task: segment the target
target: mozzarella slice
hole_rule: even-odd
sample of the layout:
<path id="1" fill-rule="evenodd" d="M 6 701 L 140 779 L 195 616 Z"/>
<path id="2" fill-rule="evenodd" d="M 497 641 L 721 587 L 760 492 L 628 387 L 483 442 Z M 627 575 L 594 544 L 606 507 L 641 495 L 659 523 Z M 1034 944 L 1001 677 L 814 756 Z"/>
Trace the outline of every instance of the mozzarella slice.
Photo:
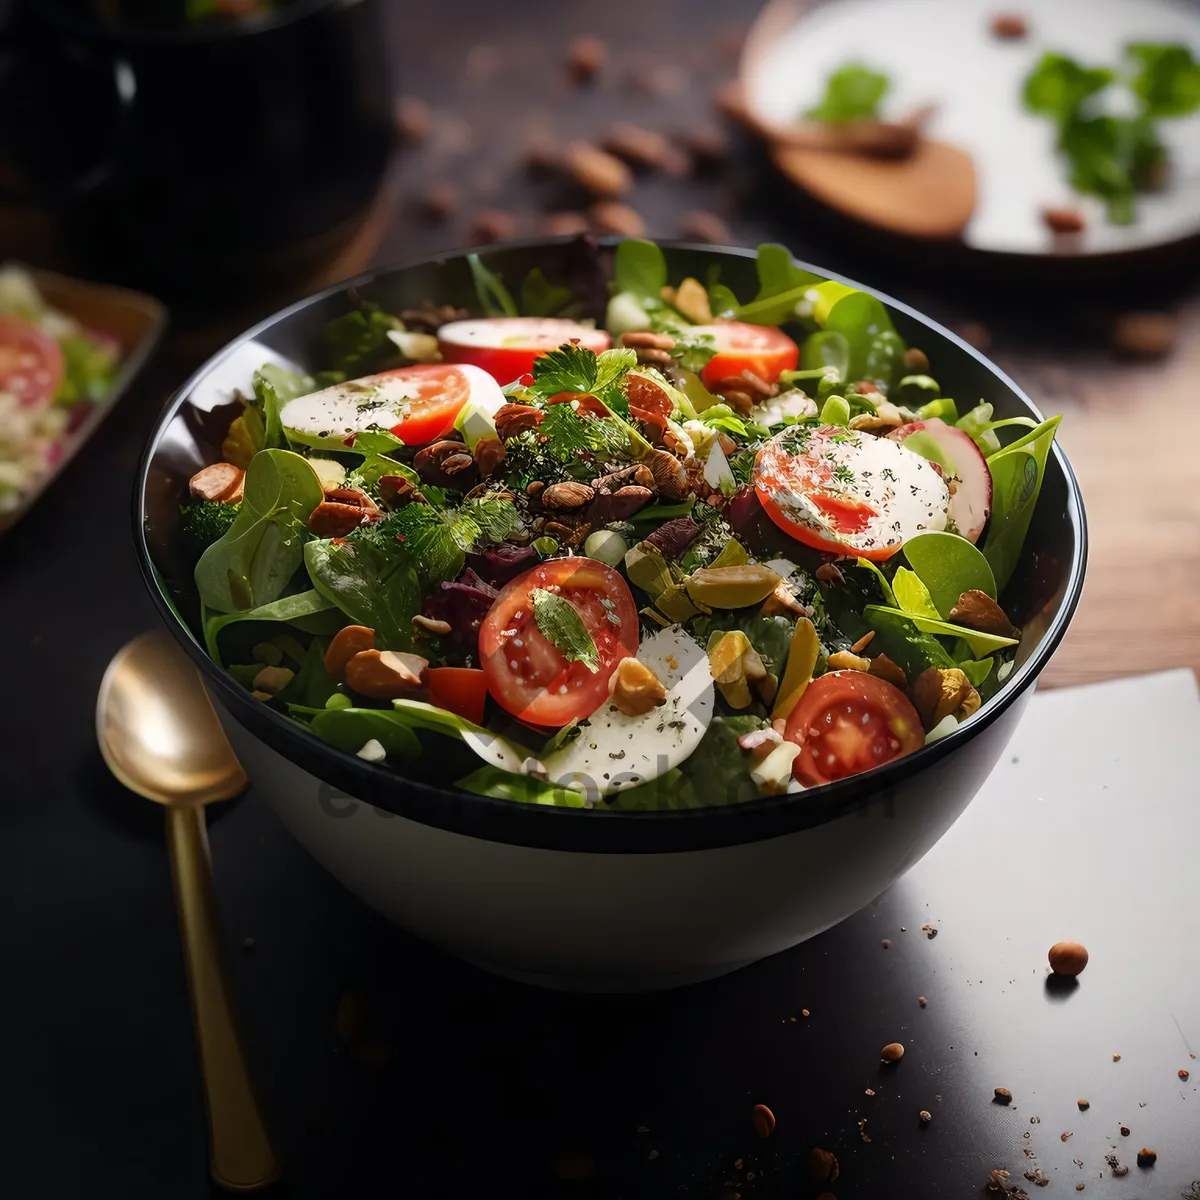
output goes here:
<path id="1" fill-rule="evenodd" d="M 292 400 L 284 405 L 279 416 L 284 429 L 291 440 L 317 447 L 344 449 L 347 437 L 370 430 L 390 430 L 406 419 L 414 403 L 435 401 L 449 392 L 464 405 L 474 405 L 484 412 L 493 413 L 506 402 L 498 384 L 486 371 L 468 364 L 426 364 L 347 381 Z"/>
<path id="2" fill-rule="evenodd" d="M 588 801 L 638 786 L 667 772 L 691 756 L 707 729 L 713 713 L 714 689 L 707 655 L 679 625 L 665 628 L 642 642 L 636 657 L 652 669 L 667 689 L 666 704 L 642 716 L 627 716 L 609 702 L 582 724 L 577 738 L 543 760 L 550 782 L 582 792 Z"/>
<path id="3" fill-rule="evenodd" d="M 757 405 L 751 410 L 750 418 L 754 423 L 768 427 L 782 423 L 785 417 L 803 418 L 817 415 L 818 409 L 817 403 L 798 389 L 784 392 Z"/>

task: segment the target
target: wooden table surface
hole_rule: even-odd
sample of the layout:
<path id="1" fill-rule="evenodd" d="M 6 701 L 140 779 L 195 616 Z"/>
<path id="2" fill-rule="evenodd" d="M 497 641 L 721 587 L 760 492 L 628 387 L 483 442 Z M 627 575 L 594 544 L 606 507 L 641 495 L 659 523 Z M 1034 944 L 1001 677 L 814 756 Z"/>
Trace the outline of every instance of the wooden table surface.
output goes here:
<path id="1" fill-rule="evenodd" d="M 1092 549 L 1084 597 L 1067 638 L 1042 678 L 1047 686 L 1067 685 L 1182 665 L 1200 669 L 1200 607 L 1191 597 L 1200 584 L 1200 411 L 1195 380 L 1200 363 L 1200 298 L 1194 258 L 1133 279 L 1118 274 L 1084 287 L 1049 287 L 1042 269 L 998 283 L 970 261 L 934 269 L 911 251 L 898 254 L 825 217 L 778 178 L 753 140 L 725 122 L 734 150 L 721 169 L 676 179 L 642 172 L 629 202 L 643 215 L 651 236 L 678 237 L 690 210 L 713 211 L 726 221 L 735 244 L 781 241 L 800 256 L 889 292 L 952 327 L 982 321 L 991 334 L 991 356 L 1047 411 L 1064 413 L 1060 438 L 1081 480 Z M 387 6 L 397 94 L 418 97 L 432 110 L 427 138 L 402 145 L 374 206 L 333 259 L 308 278 L 285 286 L 273 298 L 178 322 L 153 368 L 125 403 L 140 409 L 129 436 L 141 434 L 161 399 L 227 338 L 287 300 L 372 265 L 470 244 L 478 212 L 497 208 L 513 215 L 517 237 L 537 234 L 544 213 L 584 207 L 586 199 L 561 178 L 530 173 L 522 163 L 531 143 L 600 137 L 615 120 L 629 120 L 672 136 L 721 119 L 713 103 L 714 92 L 736 74 L 738 49 L 754 6 L 733 7 L 720 0 L 667 0 L 652 7 L 616 0 L 601 14 L 576 1 L 529 0 L 518 25 L 500 7 L 471 1 L 442 10 Z M 1147 307 L 1179 314 L 1177 350 L 1162 362 L 1135 365 L 1117 360 L 1107 341 L 1113 315 Z M 565 66 L 568 45 L 580 33 L 599 33 L 609 45 L 609 60 L 595 83 L 572 83 Z M 451 184 L 457 201 L 447 218 L 431 220 L 421 206 L 430 187 Z M 22 256 L 68 269 L 72 266 L 49 250 Z"/>

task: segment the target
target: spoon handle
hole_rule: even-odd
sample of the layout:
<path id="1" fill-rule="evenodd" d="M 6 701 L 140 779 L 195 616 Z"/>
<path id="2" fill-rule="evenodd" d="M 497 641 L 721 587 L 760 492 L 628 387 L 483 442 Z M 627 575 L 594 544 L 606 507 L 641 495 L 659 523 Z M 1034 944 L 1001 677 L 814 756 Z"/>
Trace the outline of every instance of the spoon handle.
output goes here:
<path id="1" fill-rule="evenodd" d="M 167 808 L 167 832 L 175 895 L 205 1089 L 210 1139 L 210 1174 L 219 1187 L 235 1191 L 254 1191 L 267 1185 L 279 1176 L 279 1163 L 268 1138 L 249 1079 L 227 983 L 218 938 L 204 807 Z"/>

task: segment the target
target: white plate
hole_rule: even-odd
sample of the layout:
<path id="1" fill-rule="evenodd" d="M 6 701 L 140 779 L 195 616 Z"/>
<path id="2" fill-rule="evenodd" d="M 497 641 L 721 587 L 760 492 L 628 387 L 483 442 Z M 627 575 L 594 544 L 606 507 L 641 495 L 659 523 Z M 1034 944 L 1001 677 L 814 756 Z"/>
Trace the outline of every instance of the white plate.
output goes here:
<path id="1" fill-rule="evenodd" d="M 752 113 L 773 123 L 787 123 L 820 100 L 829 74 L 848 61 L 859 61 L 890 76 L 893 85 L 884 102 L 883 116 L 900 117 L 926 102 L 939 105 L 926 130 L 932 138 L 959 145 L 973 156 L 980 197 L 963 239 L 972 249 L 1033 256 L 1052 252 L 1052 237 L 1040 218 L 1043 207 L 1065 205 L 1083 210 L 1089 223 L 1077 251 L 1084 255 L 1145 251 L 1200 234 L 1200 114 L 1157 122 L 1172 163 L 1171 185 L 1162 193 L 1137 197 L 1137 221 L 1128 227 L 1108 224 L 1102 201 L 1076 195 L 1066 182 L 1066 167 L 1055 154 L 1053 124 L 1024 110 L 1020 94 L 1025 77 L 1046 50 L 1062 51 L 1088 65 L 1118 66 L 1129 41 L 1183 42 L 1200 57 L 1200 13 L 1165 0 L 842 0 L 818 5 L 782 0 L 766 9 L 748 41 L 743 74 L 746 101 Z M 1005 42 L 990 34 L 990 19 L 999 12 L 1021 13 L 1031 24 L 1028 38 Z"/>

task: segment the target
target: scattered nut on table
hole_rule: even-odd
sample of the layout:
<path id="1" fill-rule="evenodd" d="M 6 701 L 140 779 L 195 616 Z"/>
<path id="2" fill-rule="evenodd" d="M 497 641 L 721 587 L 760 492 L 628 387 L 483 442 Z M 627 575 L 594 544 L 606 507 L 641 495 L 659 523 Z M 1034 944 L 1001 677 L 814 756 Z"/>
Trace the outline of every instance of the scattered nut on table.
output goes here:
<path id="1" fill-rule="evenodd" d="M 1089 961 L 1088 950 L 1079 942 L 1061 941 L 1053 945 L 1048 952 L 1048 960 L 1052 970 L 1056 974 L 1067 976 L 1077 976 L 1083 972 Z"/>

